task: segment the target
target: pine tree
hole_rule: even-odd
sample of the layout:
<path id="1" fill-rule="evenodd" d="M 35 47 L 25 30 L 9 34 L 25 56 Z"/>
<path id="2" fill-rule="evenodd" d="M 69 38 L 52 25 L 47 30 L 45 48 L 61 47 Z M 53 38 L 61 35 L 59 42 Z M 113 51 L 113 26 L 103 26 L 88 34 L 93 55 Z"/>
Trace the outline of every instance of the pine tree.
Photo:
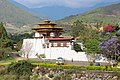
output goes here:
<path id="1" fill-rule="evenodd" d="M 12 50 L 13 44 L 11 40 L 9 38 L 7 34 L 7 32 L 5 28 L 4 27 L 3 23 L 1 21 L 0 26 L 0 59 L 1 59 L 7 56 L 8 53 Z"/>

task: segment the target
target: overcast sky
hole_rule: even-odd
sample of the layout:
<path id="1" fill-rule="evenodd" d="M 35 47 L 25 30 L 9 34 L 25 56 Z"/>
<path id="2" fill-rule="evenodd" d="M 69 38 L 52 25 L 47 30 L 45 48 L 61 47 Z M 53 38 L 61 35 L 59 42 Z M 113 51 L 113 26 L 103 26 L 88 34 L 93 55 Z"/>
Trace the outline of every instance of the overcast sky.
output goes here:
<path id="1" fill-rule="evenodd" d="M 73 8 L 79 8 L 84 7 L 82 8 L 87 7 L 92 7 L 98 4 L 107 3 L 111 3 L 120 2 L 120 0 L 13 0 L 15 1 L 21 4 L 22 4 L 27 7 L 32 8 L 37 8 L 51 6 L 58 6 L 56 5 L 61 6 Z"/>

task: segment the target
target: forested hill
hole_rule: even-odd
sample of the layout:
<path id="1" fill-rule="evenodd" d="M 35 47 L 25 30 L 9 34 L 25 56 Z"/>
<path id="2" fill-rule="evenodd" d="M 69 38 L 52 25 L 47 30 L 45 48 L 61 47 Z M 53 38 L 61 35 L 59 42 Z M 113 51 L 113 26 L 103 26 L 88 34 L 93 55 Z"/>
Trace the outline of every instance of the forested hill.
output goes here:
<path id="1" fill-rule="evenodd" d="M 85 13 L 81 14 L 74 15 L 70 16 L 58 21 L 60 23 L 66 23 L 66 24 L 75 22 L 77 20 L 82 20 L 88 22 L 97 22 L 104 21 L 106 23 L 111 23 L 113 21 L 118 21 L 118 18 L 120 18 L 120 3 L 116 4 L 114 4 L 107 6 L 95 9 Z"/>
<path id="2" fill-rule="evenodd" d="M 6 29 L 8 30 L 7 28 L 9 27 L 9 31 L 12 31 L 12 29 L 14 29 L 22 26 L 25 25 L 36 24 L 34 23 L 40 22 L 41 19 L 38 18 L 32 15 L 26 11 L 23 10 L 13 4 L 8 1 L 10 0 L 0 0 L 0 22 L 3 22 L 7 24 Z M 19 30 L 17 29 L 15 30 L 14 31 Z"/>

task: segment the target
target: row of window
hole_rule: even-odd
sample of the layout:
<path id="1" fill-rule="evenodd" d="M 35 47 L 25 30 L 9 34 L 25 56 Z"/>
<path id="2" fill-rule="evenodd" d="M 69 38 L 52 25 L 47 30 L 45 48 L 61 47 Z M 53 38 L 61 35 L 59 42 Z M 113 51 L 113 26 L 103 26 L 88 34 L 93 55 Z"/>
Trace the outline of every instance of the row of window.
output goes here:
<path id="1" fill-rule="evenodd" d="M 70 43 L 53 43 L 52 42 L 51 47 L 69 47 L 70 45 Z M 47 44 L 47 48 L 49 48 L 49 44 Z M 45 48 L 45 45 L 42 46 Z"/>
<path id="2" fill-rule="evenodd" d="M 54 43 L 53 42 L 52 47 L 67 47 L 71 44 L 69 43 Z"/>
<path id="3" fill-rule="evenodd" d="M 69 47 L 70 45 L 70 43 L 53 43 L 52 42 L 51 47 Z M 43 45 L 43 48 L 47 47 L 48 48 L 49 48 L 49 44 L 45 45 Z"/>

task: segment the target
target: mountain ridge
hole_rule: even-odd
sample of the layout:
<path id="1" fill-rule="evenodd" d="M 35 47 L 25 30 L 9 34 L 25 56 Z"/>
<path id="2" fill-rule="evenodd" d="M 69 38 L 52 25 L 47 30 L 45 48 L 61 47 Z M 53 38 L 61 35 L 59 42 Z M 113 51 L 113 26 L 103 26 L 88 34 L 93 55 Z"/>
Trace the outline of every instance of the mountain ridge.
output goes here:
<path id="1" fill-rule="evenodd" d="M 41 7 L 33 7 L 35 6 L 30 7 L 28 11 L 30 11 L 32 14 L 37 16 L 41 18 L 45 18 L 46 17 L 51 20 L 59 20 L 72 15 L 79 14 L 80 12 L 80 14 L 91 10 L 99 7 L 105 6 L 116 3 L 120 2 L 120 1 L 103 1 L 101 2 L 96 4 L 90 7 L 80 7 L 78 8 L 68 7 L 64 5 L 63 6 L 59 5 L 53 5 Z M 18 6 L 19 6 L 24 9 L 25 9 L 26 6 L 21 3 L 18 2 L 17 4 L 17 1 L 11 0 L 11 2 L 12 2 Z"/>
<path id="2" fill-rule="evenodd" d="M 11 31 L 13 32 L 19 32 L 20 28 L 25 25 L 31 26 L 32 24 L 36 24 L 36 23 L 41 21 L 41 19 L 35 16 L 34 16 L 28 12 L 22 9 L 21 9 L 15 5 L 9 2 L 9 0 L 0 0 L 0 22 L 3 22 L 6 26 L 5 27 L 7 31 L 11 33 Z M 15 30 L 12 31 L 12 30 L 8 30 L 14 28 Z M 9 26 L 10 25 L 12 26 Z"/>
<path id="3" fill-rule="evenodd" d="M 86 12 L 82 14 L 73 15 L 65 18 L 57 21 L 57 22 L 62 23 L 67 23 L 67 24 L 75 22 L 77 20 L 84 20 L 82 21 L 93 23 L 94 22 L 98 22 L 102 21 L 106 23 L 108 22 L 109 23 L 112 21 L 116 21 L 117 22 L 119 20 L 120 14 L 119 15 L 120 11 L 120 3 L 116 3 L 118 4 L 114 4 L 106 6 L 99 8 L 94 9 L 90 11 Z"/>

